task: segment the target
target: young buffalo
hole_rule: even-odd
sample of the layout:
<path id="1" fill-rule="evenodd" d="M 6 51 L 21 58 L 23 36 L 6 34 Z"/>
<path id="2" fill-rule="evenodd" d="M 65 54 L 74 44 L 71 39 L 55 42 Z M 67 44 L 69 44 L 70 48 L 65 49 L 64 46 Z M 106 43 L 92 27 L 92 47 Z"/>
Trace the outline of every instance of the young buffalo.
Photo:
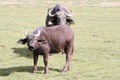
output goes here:
<path id="1" fill-rule="evenodd" d="M 42 27 L 38 28 L 35 30 L 34 30 L 32 34 L 28 35 L 25 35 L 27 36 L 23 39 L 20 39 L 18 42 L 18 43 L 25 44 L 27 43 L 27 45 L 29 49 L 29 50 L 33 52 L 33 58 L 34 62 L 33 73 L 36 73 L 37 69 L 38 54 L 39 55 L 43 55 L 44 62 L 45 68 L 44 72 L 45 74 L 48 73 L 49 69 L 48 68 L 48 60 L 49 54 L 56 53 L 58 53 L 64 50 L 64 51 L 66 55 L 66 62 L 64 66 L 63 71 L 64 72 L 68 71 L 70 68 L 70 64 L 73 52 L 74 46 L 74 32 L 70 29 L 71 28 L 67 26 L 69 25 L 57 25 L 59 26 L 49 27 Z"/>

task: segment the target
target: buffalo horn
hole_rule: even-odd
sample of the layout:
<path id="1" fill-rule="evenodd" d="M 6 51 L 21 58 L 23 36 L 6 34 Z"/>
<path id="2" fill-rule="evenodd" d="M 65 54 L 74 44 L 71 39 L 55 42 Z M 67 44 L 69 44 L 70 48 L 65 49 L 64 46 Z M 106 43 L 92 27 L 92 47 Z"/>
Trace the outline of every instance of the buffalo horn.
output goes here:
<path id="1" fill-rule="evenodd" d="M 54 8 L 50 9 L 48 13 L 50 17 L 51 16 L 52 17 L 56 15 L 51 13 L 53 9 Z"/>
<path id="2" fill-rule="evenodd" d="M 25 36 L 27 36 L 28 35 L 28 31 L 26 30 L 25 32 Z"/>
<path id="3" fill-rule="evenodd" d="M 38 36 L 40 35 L 40 30 L 38 28 L 38 33 L 35 35 Z"/>
<path id="4" fill-rule="evenodd" d="M 71 16 L 75 13 L 74 12 L 73 10 L 67 10 L 69 9 L 65 7 L 63 8 L 67 11 L 65 11 L 67 15 L 67 16 Z"/>

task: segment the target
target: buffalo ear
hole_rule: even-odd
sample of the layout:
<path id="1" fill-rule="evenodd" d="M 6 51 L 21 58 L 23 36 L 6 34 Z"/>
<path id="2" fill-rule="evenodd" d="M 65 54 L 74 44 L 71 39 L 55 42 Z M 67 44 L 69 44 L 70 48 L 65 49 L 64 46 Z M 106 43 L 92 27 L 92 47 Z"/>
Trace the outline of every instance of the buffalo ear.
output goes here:
<path id="1" fill-rule="evenodd" d="M 21 39 L 17 41 L 17 43 L 22 44 L 26 44 L 27 40 L 27 38 L 23 38 L 25 39 Z"/>

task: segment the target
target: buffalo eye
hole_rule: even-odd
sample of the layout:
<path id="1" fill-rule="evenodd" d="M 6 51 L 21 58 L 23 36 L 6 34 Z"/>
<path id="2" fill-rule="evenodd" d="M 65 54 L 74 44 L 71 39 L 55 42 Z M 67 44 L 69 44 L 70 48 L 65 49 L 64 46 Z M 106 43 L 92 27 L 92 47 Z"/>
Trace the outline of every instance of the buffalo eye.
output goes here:
<path id="1" fill-rule="evenodd" d="M 40 43 L 44 44 L 47 42 L 45 40 L 38 40 L 38 42 L 42 42 Z"/>
<path id="2" fill-rule="evenodd" d="M 43 40 L 38 40 L 38 42 L 41 42 L 45 40 Z"/>

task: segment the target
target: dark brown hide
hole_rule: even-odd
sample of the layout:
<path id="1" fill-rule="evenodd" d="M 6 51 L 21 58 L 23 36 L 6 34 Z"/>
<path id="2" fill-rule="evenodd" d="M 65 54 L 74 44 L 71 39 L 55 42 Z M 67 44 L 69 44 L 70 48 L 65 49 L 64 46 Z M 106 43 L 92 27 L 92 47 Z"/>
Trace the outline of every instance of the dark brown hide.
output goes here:
<path id="1" fill-rule="evenodd" d="M 74 32 L 66 25 L 57 25 L 59 26 L 50 27 L 46 27 L 38 28 L 39 32 L 40 30 L 40 36 L 39 34 L 38 39 L 37 41 L 39 42 L 35 42 L 37 46 L 38 47 L 36 48 L 35 48 L 36 46 L 31 46 L 35 49 L 33 49 L 34 58 L 33 56 L 34 60 L 34 65 L 33 72 L 36 72 L 37 70 L 37 65 L 38 55 L 42 54 L 43 56 L 45 66 L 45 70 L 44 73 L 48 73 L 48 57 L 51 52 L 51 54 L 54 53 L 58 53 L 62 51 L 64 51 L 66 54 L 66 61 L 65 65 L 63 69 L 63 71 L 68 71 L 70 68 L 70 64 L 73 52 L 74 46 Z M 17 42 L 22 43 L 24 43 L 20 41 L 23 39 L 21 39 Z M 29 42 L 27 42 L 28 44 L 28 48 L 29 46 Z M 24 39 L 23 41 L 25 41 Z"/>
<path id="2" fill-rule="evenodd" d="M 57 53 L 62 51 L 60 50 L 64 50 L 66 46 L 70 43 L 73 45 L 73 41 L 74 37 L 73 38 L 74 35 L 71 29 L 69 27 L 68 29 L 66 25 L 64 25 L 66 27 L 63 27 L 63 25 L 59 25 L 60 26 L 56 26 L 49 28 L 44 27 L 44 30 L 42 30 L 40 37 L 41 40 L 45 40 L 49 46 L 50 48 L 50 53 Z"/>

